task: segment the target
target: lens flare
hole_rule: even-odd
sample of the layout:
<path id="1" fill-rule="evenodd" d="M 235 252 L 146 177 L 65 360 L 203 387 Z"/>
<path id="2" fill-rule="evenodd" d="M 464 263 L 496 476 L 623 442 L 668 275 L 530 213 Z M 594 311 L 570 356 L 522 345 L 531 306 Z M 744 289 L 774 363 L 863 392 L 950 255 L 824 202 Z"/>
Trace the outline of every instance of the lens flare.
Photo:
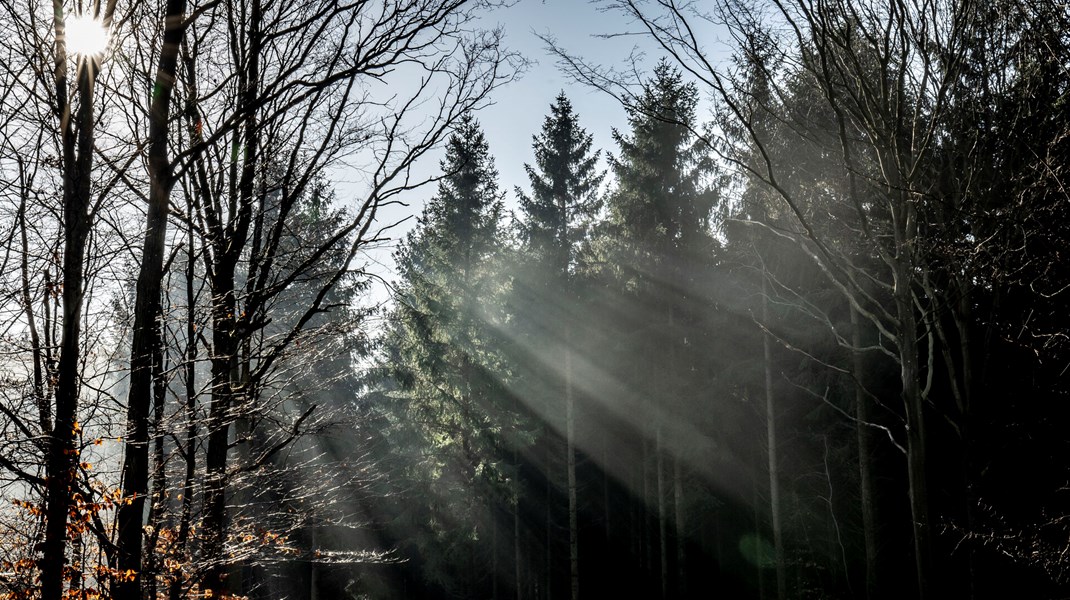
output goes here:
<path id="1" fill-rule="evenodd" d="M 68 19 L 65 25 L 66 47 L 69 54 L 80 56 L 100 56 L 108 46 L 108 34 L 102 22 L 87 15 L 75 15 Z"/>

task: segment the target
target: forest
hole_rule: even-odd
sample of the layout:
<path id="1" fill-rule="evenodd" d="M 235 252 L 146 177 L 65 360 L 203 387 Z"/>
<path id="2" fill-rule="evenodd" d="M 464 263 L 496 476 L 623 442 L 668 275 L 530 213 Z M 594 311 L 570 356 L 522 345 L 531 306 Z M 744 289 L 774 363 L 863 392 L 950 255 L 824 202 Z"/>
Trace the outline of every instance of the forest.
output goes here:
<path id="1" fill-rule="evenodd" d="M 1057 0 L 591 0 L 599 10 L 623 20 L 650 49 L 604 65 L 544 35 L 547 56 L 575 85 L 564 91 L 546 89 L 541 129 L 509 133 L 526 152 L 526 183 L 507 190 L 480 117 L 504 86 L 522 86 L 529 61 L 487 16 L 536 0 L 78 0 L 0 0 L 0 592 L 0 600 L 667 599 L 1055 599 L 1070 596 L 1070 185 L 1070 8 Z M 595 93 L 628 117 L 601 149 L 570 98 Z M 705 35 L 711 25 L 722 33 L 723 52 Z M 389 254 L 387 276 L 370 266 Z"/>

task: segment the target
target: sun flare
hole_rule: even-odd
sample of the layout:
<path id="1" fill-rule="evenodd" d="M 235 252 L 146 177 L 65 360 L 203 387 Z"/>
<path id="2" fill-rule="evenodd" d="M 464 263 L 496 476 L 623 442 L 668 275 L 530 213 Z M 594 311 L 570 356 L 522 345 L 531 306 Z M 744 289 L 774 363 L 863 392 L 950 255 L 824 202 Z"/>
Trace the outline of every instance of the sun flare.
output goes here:
<path id="1" fill-rule="evenodd" d="M 68 53 L 79 56 L 98 56 L 104 52 L 108 43 L 108 33 L 102 22 L 88 15 L 75 15 L 66 21 L 66 43 Z"/>

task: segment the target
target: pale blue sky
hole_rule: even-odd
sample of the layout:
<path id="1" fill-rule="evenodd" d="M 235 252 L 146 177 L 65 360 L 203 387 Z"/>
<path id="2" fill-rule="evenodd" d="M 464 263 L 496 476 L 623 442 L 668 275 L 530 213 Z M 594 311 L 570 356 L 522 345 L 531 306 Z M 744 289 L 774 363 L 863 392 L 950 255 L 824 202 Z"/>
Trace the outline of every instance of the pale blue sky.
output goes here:
<path id="1" fill-rule="evenodd" d="M 584 0 L 522 0 L 516 5 L 498 11 L 490 17 L 504 28 L 506 45 L 524 55 L 532 64 L 522 79 L 496 91 L 494 98 L 495 104 L 480 112 L 478 117 L 484 128 L 501 176 L 501 183 L 511 197 L 515 186 L 529 187 L 522 165 L 533 161 L 531 137 L 538 133 L 556 95 L 563 90 L 570 99 L 583 127 L 595 137 L 595 147 L 612 151 L 611 129 L 626 127 L 626 116 L 619 104 L 603 93 L 574 83 L 559 69 L 555 58 L 547 54 L 544 43 L 538 35 L 553 36 L 560 46 L 589 60 L 605 64 L 620 64 L 643 39 L 633 38 L 601 39 L 596 35 L 627 30 L 629 23 L 618 15 L 601 12 Z"/>
<path id="2" fill-rule="evenodd" d="M 646 35 L 630 35 L 605 39 L 599 35 L 641 31 L 641 27 L 632 23 L 617 12 L 602 11 L 586 0 L 520 0 L 515 5 L 495 11 L 487 21 L 504 27 L 506 44 L 534 63 L 522 79 L 498 90 L 494 95 L 495 104 L 480 112 L 478 117 L 484 128 L 501 177 L 502 186 L 511 196 L 515 185 L 528 188 L 523 163 L 533 161 L 531 136 L 539 132 L 550 105 L 562 89 L 570 99 L 583 127 L 594 136 L 594 147 L 605 152 L 616 151 L 610 134 L 613 127 L 627 131 L 626 113 L 617 102 L 604 93 L 572 82 L 559 68 L 555 58 L 547 54 L 545 44 L 538 35 L 548 35 L 554 38 L 559 46 L 591 63 L 626 69 L 633 51 L 642 54 L 641 71 L 649 71 L 663 54 Z M 706 38 L 704 42 L 713 53 L 724 53 L 725 46 L 715 27 L 696 19 L 692 22 Z"/>
<path id="3" fill-rule="evenodd" d="M 593 63 L 623 68 L 635 51 L 645 55 L 641 65 L 647 72 L 662 55 L 644 36 L 629 36 L 604 39 L 601 34 L 618 34 L 638 29 L 620 14 L 602 11 L 585 0 L 520 0 L 515 5 L 490 13 L 481 24 L 486 27 L 502 26 L 505 36 L 505 45 L 532 62 L 522 78 L 496 90 L 491 99 L 493 104 L 477 113 L 500 174 L 500 187 L 506 194 L 508 210 L 516 209 L 514 187 L 529 188 L 523 164 L 533 162 L 532 136 L 538 133 L 556 95 L 563 90 L 570 99 L 583 127 L 594 136 L 594 148 L 602 150 L 604 168 L 606 154 L 616 151 L 611 135 L 613 127 L 627 131 L 626 114 L 618 102 L 604 93 L 573 82 L 559 68 L 555 57 L 549 55 L 540 35 L 552 36 L 560 47 Z M 412 218 L 391 232 L 394 243 L 368 254 L 375 272 L 389 280 L 394 280 L 389 254 L 394 245 L 416 221 Z M 392 222 L 406 215 L 416 216 L 435 191 L 434 186 L 428 186 L 407 196 L 408 208 L 393 208 L 384 219 Z M 418 169 L 421 173 L 438 174 L 439 153 L 425 159 Z M 720 46 L 715 32 L 711 32 L 710 46 Z M 385 289 L 372 294 L 377 302 L 385 294 Z"/>

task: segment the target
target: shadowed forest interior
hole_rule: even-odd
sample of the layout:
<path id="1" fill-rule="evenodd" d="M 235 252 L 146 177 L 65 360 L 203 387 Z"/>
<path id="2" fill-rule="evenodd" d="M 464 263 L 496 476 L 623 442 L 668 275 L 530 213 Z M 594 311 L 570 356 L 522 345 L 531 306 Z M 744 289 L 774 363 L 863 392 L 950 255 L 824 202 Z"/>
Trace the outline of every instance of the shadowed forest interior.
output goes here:
<path id="1" fill-rule="evenodd" d="M 533 2 L 487 0 L 203 0 L 55 2 L 0 0 L 0 492 L 0 599 L 556 599 L 605 598 L 904 599 L 1064 598 L 1070 593 L 1070 310 L 1070 7 L 1039 0 L 951 1 L 595 0 L 592 4 L 646 45 L 619 65 L 601 65 L 544 34 L 545 54 L 573 83 L 566 91 L 542 89 L 522 77 L 531 64 L 492 21 Z M 531 149 L 520 186 L 503 181 L 481 117 L 506 85 L 546 96 L 541 129 L 509 132 L 513 145 Z M 592 92 L 625 116 L 602 149 L 571 99 Z"/>

